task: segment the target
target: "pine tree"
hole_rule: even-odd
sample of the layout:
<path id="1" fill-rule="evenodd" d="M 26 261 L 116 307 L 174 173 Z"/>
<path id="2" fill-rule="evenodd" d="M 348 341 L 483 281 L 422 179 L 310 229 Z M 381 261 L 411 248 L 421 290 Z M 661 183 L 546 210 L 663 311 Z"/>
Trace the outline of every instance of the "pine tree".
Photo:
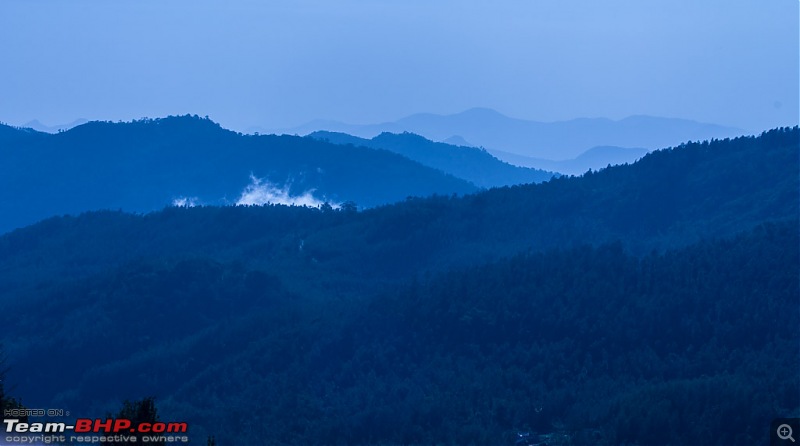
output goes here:
<path id="1" fill-rule="evenodd" d="M 130 420 L 132 428 L 134 428 L 138 431 L 139 426 L 143 423 L 148 423 L 152 424 L 158 422 L 158 416 L 154 398 L 148 397 L 139 401 L 131 402 L 127 400 L 123 402 L 123 407 L 116 416 L 117 419 L 125 419 Z M 140 434 L 136 436 L 136 441 L 123 442 L 119 444 L 132 445 L 164 445 L 165 441 L 153 441 L 143 442 Z M 115 442 L 103 442 L 100 444 L 109 445 L 115 445 Z"/>

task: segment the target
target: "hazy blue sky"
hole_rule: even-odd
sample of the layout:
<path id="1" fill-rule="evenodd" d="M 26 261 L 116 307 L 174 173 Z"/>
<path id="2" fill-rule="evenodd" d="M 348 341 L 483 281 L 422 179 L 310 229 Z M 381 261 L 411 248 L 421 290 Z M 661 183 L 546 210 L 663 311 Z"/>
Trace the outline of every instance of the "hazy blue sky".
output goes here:
<path id="1" fill-rule="evenodd" d="M 65 123 L 78 118 L 114 120 L 188 113 L 206 115 L 231 128 L 295 126 L 318 117 L 363 124 L 391 120 L 416 112 L 453 113 L 477 106 L 490 107 L 514 117 L 549 121 L 583 117 L 621 118 L 634 114 L 679 117 L 735 126 L 752 131 L 798 123 L 799 43 L 798 0 L 503 1 L 425 0 L 266 1 L 262 0 L 1 0 L 0 5 L 0 120 L 17 125 L 36 118 L 47 124 Z"/>

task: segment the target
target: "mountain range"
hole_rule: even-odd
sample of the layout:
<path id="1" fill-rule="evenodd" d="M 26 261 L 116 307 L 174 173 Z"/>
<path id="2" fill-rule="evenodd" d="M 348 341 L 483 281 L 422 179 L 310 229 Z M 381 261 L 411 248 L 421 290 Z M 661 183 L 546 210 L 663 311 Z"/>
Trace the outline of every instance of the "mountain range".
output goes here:
<path id="1" fill-rule="evenodd" d="M 342 133 L 320 131 L 311 133 L 307 137 L 336 144 L 347 144 L 391 151 L 459 178 L 465 179 L 482 188 L 487 188 L 527 183 L 536 183 L 549 180 L 554 173 L 537 169 L 517 166 L 503 162 L 482 149 L 434 142 L 418 135 L 407 133 L 399 134 L 383 133 L 371 139 L 365 139 Z"/>
<path id="2" fill-rule="evenodd" d="M 81 118 L 73 121 L 69 123 L 64 124 L 50 125 L 46 125 L 38 120 L 33 120 L 26 123 L 20 126 L 24 128 L 29 128 L 40 132 L 51 133 L 57 133 L 61 131 L 65 131 L 77 126 L 90 122 L 86 119 Z"/>
<path id="3" fill-rule="evenodd" d="M 333 121 L 317 120 L 295 128 L 277 129 L 252 128 L 251 131 L 305 135 L 320 130 L 345 133 L 364 138 L 371 138 L 384 132 L 396 133 L 411 132 L 434 141 L 447 141 L 478 146 L 490 151 L 496 150 L 530 157 L 556 161 L 569 160 L 596 146 L 612 146 L 653 150 L 676 145 L 689 140 L 695 141 L 738 136 L 746 132 L 740 129 L 682 119 L 645 116 L 633 116 L 619 120 L 600 118 L 584 118 L 554 122 L 542 122 L 511 118 L 489 108 L 473 108 L 457 114 L 441 115 L 426 113 L 415 114 L 395 121 L 376 124 L 356 125 Z"/>
<path id="4" fill-rule="evenodd" d="M 309 138 L 268 135 L 244 135 L 226 130 L 210 120 L 189 116 L 123 123 L 90 122 L 56 134 L 48 134 L 29 129 L 0 126 L 0 216 L 0 232 L 30 224 L 50 216 L 99 209 L 123 209 L 130 212 L 148 212 L 172 205 L 218 205 L 274 203 L 318 205 L 328 202 L 335 205 L 350 201 L 363 208 L 391 203 L 413 196 L 461 194 L 477 191 L 479 187 L 467 180 L 458 178 L 386 150 L 333 144 Z M 549 174 L 518 175 L 519 180 L 542 181 Z M 509 171 L 535 172 L 531 170 L 508 166 Z M 487 162 L 501 163 L 487 155 Z"/>
<path id="5" fill-rule="evenodd" d="M 530 157 L 491 149 L 490 153 L 499 159 L 514 165 L 540 169 L 556 172 L 567 175 L 579 175 L 591 170 L 598 170 L 613 165 L 633 163 L 649 152 L 645 148 L 627 148 L 612 146 L 599 146 L 589 149 L 573 159 L 557 161 Z"/>
<path id="6" fill-rule="evenodd" d="M 365 210 L 283 206 L 173 207 L 143 215 L 110 210 L 57 217 L 0 236 L 0 339 L 12 368 L 4 379 L 29 407 L 66 407 L 78 416 L 99 417 L 116 409 L 123 400 L 155 396 L 162 419 L 188 421 L 196 443 L 213 434 L 223 444 L 422 444 L 514 442 L 516 431 L 531 430 L 550 438 L 597 444 L 758 444 L 773 417 L 800 413 L 798 327 L 798 295 L 800 188 L 800 128 L 770 130 L 759 136 L 686 144 L 649 153 L 636 163 L 540 183 L 497 188 L 468 195 L 416 198 Z M 321 145 L 324 150 L 339 151 L 343 146 Z"/>

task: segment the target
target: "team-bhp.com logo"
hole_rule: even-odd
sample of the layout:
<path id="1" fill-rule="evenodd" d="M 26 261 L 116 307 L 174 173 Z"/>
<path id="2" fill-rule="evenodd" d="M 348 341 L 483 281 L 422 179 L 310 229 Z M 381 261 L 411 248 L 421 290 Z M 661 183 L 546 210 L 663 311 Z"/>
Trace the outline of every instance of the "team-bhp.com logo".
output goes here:
<path id="1" fill-rule="evenodd" d="M 36 422 L 28 423 L 13 419 L 3 419 L 6 434 L 14 434 L 27 437 L 7 437 L 7 441 L 22 442 L 29 442 L 34 441 L 50 443 L 54 436 L 63 435 L 58 441 L 66 441 L 66 433 L 83 434 L 86 436 L 70 436 L 70 442 L 89 442 L 93 443 L 106 441 L 117 442 L 134 442 L 138 439 L 147 442 L 187 442 L 189 437 L 180 435 L 188 432 L 188 424 L 184 422 L 144 422 L 134 424 L 130 419 L 118 418 L 96 419 L 78 418 L 73 425 L 62 422 Z"/>
<path id="2" fill-rule="evenodd" d="M 3 420 L 6 426 L 6 433 L 63 433 L 67 431 L 78 433 L 186 433 L 188 429 L 186 422 L 169 422 L 141 423 L 136 426 L 128 419 L 88 419 L 82 418 L 77 420 L 73 426 L 62 422 L 32 423 L 24 423 L 13 419 Z"/>

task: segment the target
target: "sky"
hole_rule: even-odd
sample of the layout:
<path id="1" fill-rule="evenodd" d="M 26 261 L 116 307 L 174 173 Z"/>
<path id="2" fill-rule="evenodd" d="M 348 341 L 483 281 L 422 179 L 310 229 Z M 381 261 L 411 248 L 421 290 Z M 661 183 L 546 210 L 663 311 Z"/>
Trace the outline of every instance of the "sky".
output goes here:
<path id="1" fill-rule="evenodd" d="M 80 119 L 116 121 L 190 113 L 209 117 L 228 128 L 245 131 L 250 127 L 287 128 L 320 118 L 359 124 L 387 122 L 418 112 L 449 114 L 475 107 L 489 107 L 512 117 L 542 121 L 556 121 L 584 117 L 620 119 L 632 115 L 676 117 L 737 127 L 752 132 L 799 123 L 800 43 L 798 0 L 751 1 L 747 0 L 581 0 L 499 1 L 445 0 L 225 0 L 1 0 L 0 5 L 0 121 L 18 126 L 35 119 L 52 126 Z"/>

